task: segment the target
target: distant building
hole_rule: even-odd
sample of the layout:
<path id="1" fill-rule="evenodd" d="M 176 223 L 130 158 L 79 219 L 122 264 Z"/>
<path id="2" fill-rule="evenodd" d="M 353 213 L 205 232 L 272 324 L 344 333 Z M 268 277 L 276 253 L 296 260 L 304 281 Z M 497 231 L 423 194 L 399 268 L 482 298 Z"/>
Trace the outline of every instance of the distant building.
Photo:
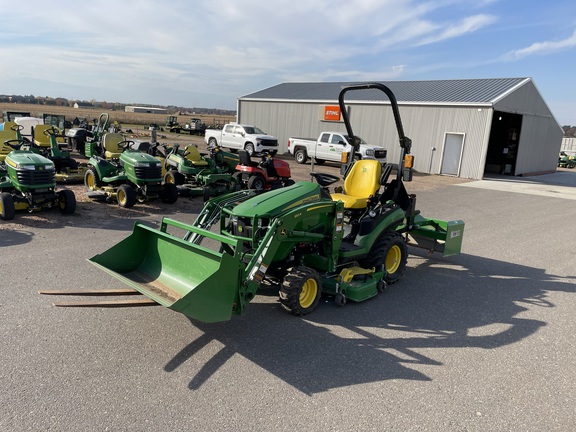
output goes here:
<path id="1" fill-rule="evenodd" d="M 91 103 L 83 102 L 76 102 L 73 104 L 73 108 L 78 109 L 80 108 L 85 109 L 94 109 L 95 107 Z"/>
<path id="2" fill-rule="evenodd" d="M 563 132 L 531 78 L 496 78 L 492 79 L 463 79 L 428 81 L 398 81 L 384 82 L 396 96 L 406 135 L 412 139 L 416 170 L 423 173 L 442 174 L 474 179 L 481 179 L 485 173 L 519 175 L 555 171 Z M 322 131 L 344 132 L 345 128 L 339 111 L 338 96 L 342 87 L 354 83 L 340 82 L 307 82 L 303 83 L 284 83 L 238 98 L 238 122 L 256 125 L 279 139 L 280 152 L 287 150 L 286 144 L 289 137 L 305 137 L 316 139 Z M 388 162 L 395 164 L 401 154 L 389 101 L 384 93 L 375 89 L 346 93 L 346 105 L 354 131 L 369 143 L 383 146 L 388 149 Z"/>
<path id="3" fill-rule="evenodd" d="M 142 113 L 161 114 L 165 114 L 167 113 L 167 109 L 161 108 L 148 107 L 126 106 L 125 108 L 125 112 Z"/>

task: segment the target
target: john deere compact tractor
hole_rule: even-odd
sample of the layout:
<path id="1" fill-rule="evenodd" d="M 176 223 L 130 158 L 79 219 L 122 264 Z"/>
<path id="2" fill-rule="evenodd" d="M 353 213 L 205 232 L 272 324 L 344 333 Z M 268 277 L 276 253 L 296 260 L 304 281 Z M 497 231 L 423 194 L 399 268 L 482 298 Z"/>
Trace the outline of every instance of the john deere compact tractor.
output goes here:
<path id="1" fill-rule="evenodd" d="M 199 152 L 195 145 L 186 145 L 182 151 L 176 143 L 169 150 L 164 162 L 164 166 L 166 170 L 164 177 L 164 182 L 174 184 L 187 195 L 196 196 L 203 196 L 204 200 L 240 189 L 239 181 L 232 174 L 233 170 L 230 170 L 224 161 L 217 163 L 216 157 L 215 153 L 221 152 L 219 148 L 211 148 L 212 157 L 203 157 Z M 219 160 L 223 158 L 218 154 Z"/>
<path id="2" fill-rule="evenodd" d="M 354 146 L 358 146 L 359 140 L 352 131 L 343 96 L 350 90 L 379 89 L 390 98 L 401 149 L 399 165 L 381 167 L 378 161 L 370 160 L 355 161 L 352 156 L 346 164 L 344 187 L 339 193 L 330 193 L 329 186 L 338 178 L 324 174 L 313 174 L 317 182 L 298 182 L 291 186 L 263 193 L 251 190 L 235 192 L 208 200 L 195 222 L 191 225 L 164 218 L 159 231 L 137 222 L 131 235 L 105 252 L 90 259 L 93 264 L 124 282 L 153 301 L 198 320 L 208 322 L 228 320 L 233 315 L 243 313 L 265 279 L 278 281 L 280 302 L 283 308 L 295 315 L 308 314 L 317 308 L 321 295 L 331 298 L 340 306 L 349 301 L 359 302 L 375 296 L 389 284 L 400 280 L 407 264 L 407 247 L 409 243 L 449 255 L 459 253 L 465 224 L 461 221 L 444 221 L 424 218 L 416 208 L 416 197 L 407 193 L 403 182 L 411 180 L 412 158 L 410 154 L 411 142 L 404 134 L 395 97 L 387 87 L 379 83 L 348 86 L 340 92 L 339 102 L 348 134 Z"/>
<path id="3" fill-rule="evenodd" d="M 0 217 L 4 220 L 14 219 L 16 210 L 27 210 L 31 212 L 54 207 L 58 207 L 63 214 L 74 214 L 76 207 L 76 201 L 74 193 L 70 190 L 63 190 L 57 191 L 55 179 L 56 172 L 54 163 L 49 159 L 30 150 L 20 150 L 23 142 L 18 139 L 1 142 L 0 147 L 4 148 L 7 146 L 13 148 L 4 158 L 4 162 L 0 164 Z"/>
<path id="4" fill-rule="evenodd" d="M 131 207 L 138 202 L 144 202 L 160 198 L 165 203 L 172 204 L 176 202 L 178 197 L 178 192 L 175 184 L 162 184 L 162 163 L 156 158 L 146 153 L 128 148 L 134 142 L 125 140 L 121 134 L 113 133 L 103 135 L 103 155 L 94 155 L 89 159 L 84 181 L 89 197 L 96 200 L 117 201 L 120 206 L 127 208 Z"/>

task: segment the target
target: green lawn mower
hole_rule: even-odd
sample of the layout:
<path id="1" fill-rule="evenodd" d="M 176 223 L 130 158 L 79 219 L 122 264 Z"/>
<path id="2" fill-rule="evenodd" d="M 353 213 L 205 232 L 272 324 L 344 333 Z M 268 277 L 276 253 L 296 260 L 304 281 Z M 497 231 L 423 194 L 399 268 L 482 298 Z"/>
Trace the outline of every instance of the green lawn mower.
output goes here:
<path id="1" fill-rule="evenodd" d="M 162 163 L 156 158 L 146 153 L 128 148 L 135 142 L 125 140 L 112 142 L 104 137 L 104 157 L 95 154 L 88 160 L 88 166 L 84 178 L 84 183 L 88 190 L 88 196 L 93 199 L 111 202 L 116 200 L 121 207 L 130 208 L 138 202 L 142 203 L 151 200 L 160 198 L 164 203 L 172 204 L 176 202 L 178 197 L 178 191 L 175 184 L 162 184 Z"/>
<path id="2" fill-rule="evenodd" d="M 49 159 L 30 150 L 20 150 L 24 143 L 20 139 L 5 141 L 2 145 L 14 148 L 4 159 L 4 163 L 0 165 L 0 218 L 4 220 L 14 219 L 16 210 L 25 210 L 32 212 L 54 207 L 58 207 L 63 214 L 74 214 L 76 207 L 76 200 L 73 191 L 65 189 L 57 192 L 55 179 L 56 171 L 54 163 Z"/>
<path id="3" fill-rule="evenodd" d="M 50 125 L 37 125 L 34 129 L 34 137 L 30 149 L 53 161 L 55 166 L 56 172 L 55 178 L 57 183 L 71 183 L 82 182 L 87 168 L 86 163 L 78 163 L 72 156 L 65 139 L 65 135 L 61 134 L 59 129 Z"/>
<path id="4" fill-rule="evenodd" d="M 164 178 L 164 183 L 176 185 L 182 195 L 193 196 L 203 196 L 205 201 L 210 198 L 238 190 L 240 187 L 238 180 L 233 176 L 228 166 L 225 162 L 217 163 L 214 155 L 210 155 L 213 157 L 203 157 L 199 152 L 195 145 L 187 145 L 181 151 L 179 146 L 176 144 L 169 148 L 164 164 L 166 171 Z M 217 153 L 220 149 L 210 149 L 210 153 Z"/>
<path id="5" fill-rule="evenodd" d="M 569 155 L 563 151 L 561 151 L 559 155 L 558 163 L 558 167 L 568 168 L 571 169 L 576 167 L 576 155 L 572 155 L 572 156 Z"/>
<path id="6" fill-rule="evenodd" d="M 353 134 L 343 96 L 350 90 L 379 89 L 389 97 L 402 150 L 399 165 L 382 167 L 377 160 L 354 161 L 352 156 L 346 164 L 344 187 L 339 193 L 330 193 L 329 188 L 338 178 L 328 174 L 312 173 L 317 182 L 298 182 L 294 185 L 262 193 L 252 190 L 244 190 L 214 198 L 208 201 L 194 223 L 189 225 L 165 217 L 159 230 L 137 222 L 131 235 L 103 253 L 89 259 L 94 265 L 117 278 L 155 302 L 203 322 L 224 321 L 245 311 L 265 279 L 277 282 L 281 307 L 295 315 L 305 315 L 317 309 L 322 295 L 333 300 L 340 307 L 349 301 L 358 302 L 374 297 L 389 284 L 398 282 L 405 271 L 409 244 L 450 255 L 460 253 L 464 228 L 463 221 L 444 221 L 422 217 L 416 207 L 416 196 L 407 193 L 403 182 L 411 180 L 413 158 L 410 154 L 411 142 L 404 134 L 395 97 L 387 87 L 379 83 L 346 87 L 340 92 L 339 103 L 348 134 L 354 148 L 361 141 Z M 397 176 L 390 175 L 395 167 Z"/>

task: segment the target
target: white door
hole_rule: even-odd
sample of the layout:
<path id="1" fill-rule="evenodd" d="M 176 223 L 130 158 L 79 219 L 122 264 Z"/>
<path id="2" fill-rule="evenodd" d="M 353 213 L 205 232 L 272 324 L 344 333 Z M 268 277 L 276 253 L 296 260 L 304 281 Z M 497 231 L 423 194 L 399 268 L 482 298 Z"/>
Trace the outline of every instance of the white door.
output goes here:
<path id="1" fill-rule="evenodd" d="M 443 157 L 442 159 L 441 174 L 459 176 L 460 168 L 463 146 L 464 140 L 464 134 L 454 133 L 446 133 L 445 137 Z"/>

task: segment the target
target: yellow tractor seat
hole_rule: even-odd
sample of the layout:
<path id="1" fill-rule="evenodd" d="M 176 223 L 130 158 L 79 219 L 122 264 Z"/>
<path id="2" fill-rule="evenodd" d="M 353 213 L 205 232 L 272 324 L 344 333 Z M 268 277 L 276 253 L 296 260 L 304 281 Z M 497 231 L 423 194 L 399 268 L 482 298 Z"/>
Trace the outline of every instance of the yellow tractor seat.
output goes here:
<path id="1" fill-rule="evenodd" d="M 4 143 L 7 141 L 19 139 L 18 138 L 17 132 L 10 129 L 0 130 L 0 162 L 4 162 L 6 157 L 13 149 L 12 147 Z"/>
<path id="2" fill-rule="evenodd" d="M 187 145 L 184 149 L 184 154 L 186 155 L 186 159 L 190 161 L 194 166 L 207 166 L 208 162 L 203 159 L 200 154 L 196 146 L 192 145 Z"/>
<path id="3" fill-rule="evenodd" d="M 50 147 L 51 143 L 50 142 L 50 135 L 46 134 L 45 132 L 50 129 L 54 128 L 57 135 L 61 133 L 58 127 L 49 125 L 41 124 L 33 127 L 33 139 L 36 146 L 46 147 Z M 57 144 L 64 144 L 65 142 L 62 137 L 57 137 Z"/>
<path id="4" fill-rule="evenodd" d="M 344 192 L 331 194 L 332 201 L 343 201 L 345 209 L 362 209 L 366 208 L 368 198 L 376 193 L 380 187 L 381 169 L 380 161 L 366 159 L 358 161 L 354 164 L 344 182 Z"/>
<path id="5" fill-rule="evenodd" d="M 105 153 L 105 159 L 118 159 L 123 152 L 123 148 L 118 144 L 125 140 L 123 135 L 119 133 L 106 133 L 103 137 L 103 146 Z"/>

